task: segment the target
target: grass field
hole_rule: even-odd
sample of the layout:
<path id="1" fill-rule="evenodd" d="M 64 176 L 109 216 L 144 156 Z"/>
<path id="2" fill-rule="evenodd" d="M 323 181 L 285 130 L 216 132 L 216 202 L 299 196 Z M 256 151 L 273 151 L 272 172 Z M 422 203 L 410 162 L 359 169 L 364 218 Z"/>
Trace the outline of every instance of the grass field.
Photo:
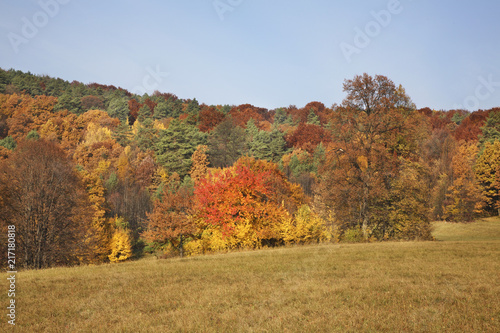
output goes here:
<path id="1" fill-rule="evenodd" d="M 17 314 L 15 331 L 24 332 L 381 332 L 500 332 L 500 219 L 488 219 L 472 224 L 435 223 L 435 242 L 395 242 L 364 244 L 330 244 L 243 252 L 178 259 L 158 260 L 151 258 L 120 264 L 18 272 L 17 277 Z M 0 297 L 5 313 L 7 304 L 7 285 Z M 6 316 L 2 315 L 1 329 L 9 329 Z"/>

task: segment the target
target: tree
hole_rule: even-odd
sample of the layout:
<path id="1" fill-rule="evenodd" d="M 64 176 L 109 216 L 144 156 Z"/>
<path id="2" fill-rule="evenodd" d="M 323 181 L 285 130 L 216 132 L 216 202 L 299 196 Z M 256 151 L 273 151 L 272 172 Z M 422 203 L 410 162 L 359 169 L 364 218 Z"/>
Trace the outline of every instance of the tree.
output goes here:
<path id="1" fill-rule="evenodd" d="M 213 106 L 209 107 L 204 106 L 199 114 L 199 124 L 198 126 L 201 132 L 209 132 L 215 128 L 219 124 L 224 120 L 225 116 L 221 111 L 217 110 Z"/>
<path id="2" fill-rule="evenodd" d="M 486 142 L 500 141 L 500 110 L 495 112 L 490 112 L 485 124 L 481 129 L 482 133 L 480 136 L 480 144 L 483 148 Z"/>
<path id="3" fill-rule="evenodd" d="M 126 121 L 121 121 L 120 124 L 115 130 L 112 134 L 113 139 L 117 142 L 124 147 L 128 146 L 129 145 L 131 141 L 133 136 L 132 131 L 128 123 L 128 121 L 124 120 Z"/>
<path id="4" fill-rule="evenodd" d="M 188 174 L 191 167 L 191 156 L 195 151 L 197 146 L 205 143 L 206 138 L 205 134 L 199 131 L 196 127 L 180 122 L 174 119 L 166 130 L 161 130 L 159 134 L 159 138 L 155 146 L 155 150 L 158 163 L 164 166 L 170 173 L 177 172 L 181 178 Z"/>
<path id="5" fill-rule="evenodd" d="M 148 105 L 144 104 L 139 110 L 137 120 L 142 123 L 147 119 L 151 120 L 151 118 L 152 116 L 150 107 Z"/>
<path id="6" fill-rule="evenodd" d="M 248 157 L 242 157 L 231 167 L 209 175 L 198 182 L 195 189 L 198 217 L 202 220 L 201 225 L 205 227 L 208 233 L 223 235 L 229 239 L 220 241 L 224 244 L 220 247 L 259 247 L 263 245 L 276 245 L 282 242 L 280 228 L 285 219 L 304 203 L 304 196 L 298 185 L 288 183 L 285 177 L 279 170 L 276 164 Z"/>
<path id="7" fill-rule="evenodd" d="M 213 167 L 227 167 L 232 165 L 240 157 L 246 153 L 247 149 L 246 134 L 244 129 L 238 126 L 237 127 L 230 116 L 226 116 L 226 118 L 216 127 L 210 133 L 208 137 L 208 153 L 210 162 Z"/>
<path id="8" fill-rule="evenodd" d="M 6 85 L 8 84 L 8 77 L 6 71 L 0 69 L 0 93 L 4 93 Z"/>
<path id="9" fill-rule="evenodd" d="M 86 246 L 90 248 L 89 262 L 94 263 L 101 263 L 106 261 L 110 252 L 110 243 L 113 232 L 113 228 L 110 222 L 106 217 L 108 208 L 105 197 L 105 189 L 100 175 L 96 172 L 89 172 L 83 169 L 78 173 L 86 190 L 89 204 L 88 211 L 91 216 L 91 224 L 84 236 L 80 241 Z"/>
<path id="10" fill-rule="evenodd" d="M 157 139 L 157 130 L 153 127 L 153 123 L 151 118 L 145 118 L 143 122 L 139 122 L 138 125 L 137 133 L 135 137 L 136 142 L 138 147 L 143 151 L 149 150 L 153 150 L 155 143 Z M 141 118 L 141 114 L 139 114 L 139 118 Z"/>
<path id="11" fill-rule="evenodd" d="M 307 118 L 307 122 L 308 124 L 317 125 L 319 126 L 320 124 L 319 118 L 316 114 L 313 109 L 311 109 L 309 114 Z"/>
<path id="12" fill-rule="evenodd" d="M 199 104 L 195 97 L 194 99 L 190 100 L 186 108 L 186 113 L 188 114 L 197 116 L 200 110 Z"/>
<path id="13" fill-rule="evenodd" d="M 85 111 L 82 107 L 80 98 L 72 95 L 70 93 L 66 92 L 62 95 L 62 96 L 58 98 L 58 102 L 54 108 L 57 111 L 63 110 L 65 109 L 72 113 L 79 115 Z"/>
<path id="14" fill-rule="evenodd" d="M 480 127 L 483 127 L 489 112 L 480 110 L 470 114 L 464 119 L 460 123 L 458 127 L 453 134 L 457 141 L 463 140 L 468 141 L 478 141 L 479 136 L 482 132 Z"/>
<path id="15" fill-rule="evenodd" d="M 121 122 L 126 122 L 129 111 L 128 105 L 126 99 L 122 97 L 114 97 L 109 103 L 109 105 L 107 111 L 110 117 L 118 118 Z"/>
<path id="16" fill-rule="evenodd" d="M 309 123 L 301 123 L 294 132 L 286 137 L 287 144 L 290 147 L 300 148 L 306 150 L 310 153 L 313 153 L 317 145 L 321 143 L 325 144 L 332 141 L 330 133 L 325 129 L 321 126 Z"/>
<path id="17" fill-rule="evenodd" d="M 392 239 L 415 240 L 428 240 L 433 239 L 431 232 L 431 226 L 429 217 L 428 202 L 429 191 L 426 181 L 428 169 L 416 162 L 405 161 L 400 167 L 399 173 L 398 177 L 392 180 L 389 196 L 391 204 L 389 215 L 390 223 L 384 227 L 388 228 L 381 232 L 382 237 Z"/>
<path id="18" fill-rule="evenodd" d="M 236 107 L 233 107 L 229 113 L 232 117 L 235 124 L 241 127 L 245 127 L 249 120 L 253 119 L 258 127 L 262 129 L 261 124 L 264 120 L 271 120 L 271 116 L 268 111 L 268 110 L 263 108 L 259 108 L 249 104 L 243 104 L 245 105 L 240 105 Z"/>
<path id="19" fill-rule="evenodd" d="M 115 263 L 124 261 L 128 259 L 132 256 L 132 237 L 127 227 L 127 223 L 125 221 L 122 217 L 115 217 L 114 222 L 115 226 L 115 230 L 113 234 L 110 245 L 111 252 L 108 256 L 109 260 Z"/>
<path id="20" fill-rule="evenodd" d="M 487 212 L 493 213 L 496 209 L 500 216 L 500 177 L 497 175 L 500 175 L 500 141 L 495 141 L 493 142 L 485 142 L 483 153 L 478 158 L 475 165 L 475 171 L 477 179 L 479 182 L 485 199 Z"/>
<path id="21" fill-rule="evenodd" d="M 154 109 L 154 119 L 161 119 L 171 117 L 175 118 L 179 116 L 182 112 L 182 102 L 176 98 L 171 97 L 167 99 L 159 102 Z"/>
<path id="22" fill-rule="evenodd" d="M 154 119 L 162 119 L 171 116 L 172 112 L 172 108 L 171 103 L 170 103 L 166 101 L 160 101 L 156 106 L 154 109 Z"/>
<path id="23" fill-rule="evenodd" d="M 209 148 L 205 145 L 199 145 L 196 149 L 192 156 L 192 165 L 190 173 L 192 181 L 197 182 L 206 176 L 208 172 L 208 168 L 209 162 L 206 153 Z"/>
<path id="24" fill-rule="evenodd" d="M 291 121 L 289 116 L 283 108 L 279 108 L 275 111 L 274 120 L 274 125 L 279 125 L 284 124 Z"/>
<path id="25" fill-rule="evenodd" d="M 225 169 L 218 174 L 201 180 L 195 191 L 197 199 L 199 215 L 206 223 L 221 230 L 226 236 L 234 236 L 238 231 L 239 227 L 247 225 L 252 229 L 251 235 L 257 237 L 260 241 L 278 238 L 277 231 L 271 227 L 279 222 L 280 213 L 284 213 L 284 208 L 266 199 L 271 190 L 266 184 L 265 178 L 269 172 L 258 172 L 243 164 L 236 164 L 231 168 Z"/>
<path id="26" fill-rule="evenodd" d="M 7 148 L 5 149 L 13 150 L 15 149 L 17 145 L 16 141 L 11 137 L 13 136 L 8 136 L 3 139 L 0 140 L 0 146 Z"/>
<path id="27" fill-rule="evenodd" d="M 478 149 L 475 142 L 465 143 L 467 142 L 461 142 L 452 160 L 452 181 L 451 185 L 448 189 L 447 199 L 445 202 L 445 219 L 460 222 L 471 222 L 483 212 L 484 199 L 473 169 L 478 153 Z"/>
<path id="28" fill-rule="evenodd" d="M 60 264 L 74 264 L 89 255 L 88 249 L 81 241 L 90 228 L 91 218 L 87 212 L 88 206 L 88 201 L 72 165 L 63 152 L 55 143 L 42 140 L 27 140 L 18 146 L 17 150 L 1 167 L 0 182 L 6 191 L 2 195 L 6 200 L 2 202 L 2 211 L 1 218 L 3 223 L 16 225 L 17 258 L 25 268 L 40 268 L 49 267 Z"/>
<path id="29" fill-rule="evenodd" d="M 283 133 L 276 128 L 269 132 L 262 130 L 257 130 L 249 144 L 249 151 L 250 155 L 256 157 L 257 159 L 261 159 L 274 162 L 278 162 L 286 151 L 285 150 L 285 145 L 286 143 L 284 139 Z"/>
<path id="30" fill-rule="evenodd" d="M 391 179 L 397 177 L 397 172 L 400 161 L 398 157 L 400 141 L 412 141 L 412 128 L 407 121 L 413 117 L 413 105 L 401 87 L 397 88 L 392 81 L 386 77 L 378 75 L 374 77 L 365 74 L 361 76 L 357 76 L 352 80 L 346 80 L 344 86 L 347 96 L 340 107 L 336 109 L 333 118 L 334 123 L 332 127 L 335 144 L 330 144 L 326 160 L 321 171 L 321 183 L 318 190 L 323 202 L 334 215 L 336 222 L 345 230 L 352 228 L 361 230 L 366 240 L 371 236 L 382 237 L 379 230 L 387 230 L 390 202 L 388 202 Z"/>
<path id="31" fill-rule="evenodd" d="M 173 246 L 178 249 L 180 256 L 183 257 L 184 253 L 184 244 L 187 238 L 193 235 L 196 231 L 196 226 L 194 222 L 193 197 L 192 191 L 188 188 L 182 187 L 173 193 L 169 191 L 164 193 L 161 200 L 155 201 L 153 212 L 148 215 L 147 229 L 142 235 L 147 241 L 158 243 L 162 245 L 169 243 Z"/>
<path id="32" fill-rule="evenodd" d="M 85 96 L 80 99 L 81 103 L 81 106 L 84 111 L 87 111 L 93 109 L 98 109 L 103 110 L 104 108 L 104 104 L 100 97 L 91 95 L 87 95 L 89 96 Z"/>
<path id="33" fill-rule="evenodd" d="M 30 140 L 35 140 L 35 141 L 39 139 L 40 137 L 40 136 L 36 130 L 34 130 L 30 131 L 27 135 L 26 138 Z"/>

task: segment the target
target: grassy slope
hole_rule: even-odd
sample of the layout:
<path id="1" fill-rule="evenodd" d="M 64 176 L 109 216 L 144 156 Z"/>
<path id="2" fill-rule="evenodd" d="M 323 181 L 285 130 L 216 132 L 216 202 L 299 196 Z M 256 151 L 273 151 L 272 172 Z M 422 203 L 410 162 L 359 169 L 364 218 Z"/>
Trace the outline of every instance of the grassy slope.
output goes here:
<path id="1" fill-rule="evenodd" d="M 500 332 L 500 221 L 496 219 L 465 225 L 435 224 L 435 238 L 446 241 L 426 242 L 324 245 L 285 248 L 168 260 L 147 259 L 121 264 L 18 272 L 18 305 L 17 330 L 29 332 L 53 331 L 58 332 L 83 331 L 163 332 L 174 331 L 234 332 L 241 331 L 272 332 L 350 332 L 368 331 Z M 0 304 L 7 304 L 6 292 L 0 292 Z M 5 314 L 0 327 L 5 329 Z"/>

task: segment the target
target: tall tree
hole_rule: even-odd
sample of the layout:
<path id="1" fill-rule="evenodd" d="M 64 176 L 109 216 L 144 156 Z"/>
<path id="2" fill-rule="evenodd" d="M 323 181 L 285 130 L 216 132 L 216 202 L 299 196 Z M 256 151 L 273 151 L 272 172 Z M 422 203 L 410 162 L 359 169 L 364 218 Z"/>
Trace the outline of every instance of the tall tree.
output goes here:
<path id="1" fill-rule="evenodd" d="M 483 148 L 486 142 L 500 141 L 500 111 L 495 112 L 490 112 L 483 127 L 481 129 L 482 133 L 480 136 L 480 143 Z"/>
<path id="2" fill-rule="evenodd" d="M 155 150 L 158 163 L 164 166 L 170 173 L 177 172 L 181 178 L 188 174 L 191 167 L 191 156 L 195 151 L 197 146 L 205 143 L 206 135 L 198 130 L 198 128 L 181 122 L 177 120 L 173 120 L 167 129 L 160 131 L 158 140 L 155 146 Z"/>
<path id="3" fill-rule="evenodd" d="M 286 143 L 284 139 L 283 133 L 275 127 L 271 132 L 268 132 L 263 130 L 259 130 L 253 135 L 252 139 L 249 144 L 249 153 L 256 158 L 274 162 L 278 162 L 286 151 L 285 148 Z"/>
<path id="4" fill-rule="evenodd" d="M 183 257 L 184 253 L 184 244 L 187 238 L 196 233 L 196 226 L 194 222 L 193 195 L 191 189 L 184 187 L 180 187 L 177 191 L 173 192 L 168 191 L 164 193 L 161 200 L 156 200 L 154 205 L 153 212 L 148 215 L 147 229 L 142 235 L 146 240 L 164 245 L 170 243 L 174 248 L 178 249 L 180 256 Z"/>
<path id="5" fill-rule="evenodd" d="M 205 145 L 199 145 L 196 149 L 192 156 L 192 165 L 190 173 L 191 179 L 196 183 L 207 175 L 209 162 L 206 153 L 209 148 Z"/>
<path id="6" fill-rule="evenodd" d="M 475 166 L 475 172 L 483 192 L 487 206 L 486 209 L 491 213 L 497 211 L 498 215 L 500 215 L 500 141 L 495 141 L 493 142 L 485 142 L 484 149 L 482 153 L 477 160 Z"/>
<path id="7" fill-rule="evenodd" d="M 214 129 L 210 133 L 208 137 L 208 149 L 209 161 L 213 167 L 228 167 L 238 160 L 238 158 L 245 154 L 247 150 L 246 134 L 244 129 L 238 126 L 237 127 L 230 116 L 226 116 L 226 118 Z"/>
<path id="8" fill-rule="evenodd" d="M 122 122 L 125 122 L 127 119 L 129 111 L 128 105 L 126 99 L 122 97 L 114 97 L 109 103 L 108 109 L 107 110 L 108 114 L 112 117 L 117 118 Z"/>
<path id="9" fill-rule="evenodd" d="M 384 237 L 377 231 L 386 230 L 385 226 L 389 223 L 388 212 L 389 207 L 387 202 L 390 186 L 390 180 L 397 176 L 399 160 L 397 156 L 398 140 L 411 132 L 406 119 L 412 116 L 413 105 L 401 87 L 397 88 L 392 81 L 386 77 L 378 75 L 374 77 L 365 74 L 344 82 L 344 91 L 348 93 L 341 106 L 335 110 L 333 132 L 335 144 L 330 146 L 327 159 L 322 171 L 322 182 L 319 190 L 326 204 L 333 212 L 337 222 L 347 229 L 352 228 L 360 228 L 365 239 L 371 236 Z"/>
<path id="10" fill-rule="evenodd" d="M 459 222 L 471 222 L 483 212 L 484 199 L 473 169 L 478 153 L 478 149 L 475 142 L 465 143 L 467 142 L 461 142 L 452 160 L 452 183 L 448 190 L 447 200 L 445 203 L 445 219 Z"/>
<path id="11" fill-rule="evenodd" d="M 55 143 L 42 140 L 27 140 L 19 146 L 16 151 L 1 167 L 0 182 L 5 190 L 3 196 L 6 200 L 2 202 L 2 222 L 16 225 L 18 250 L 18 259 L 24 267 L 37 269 L 62 264 L 71 264 L 78 263 L 79 259 L 89 255 L 88 250 L 81 241 L 90 228 L 91 222 L 91 216 L 87 213 L 88 201 L 72 165 L 63 152 Z"/>

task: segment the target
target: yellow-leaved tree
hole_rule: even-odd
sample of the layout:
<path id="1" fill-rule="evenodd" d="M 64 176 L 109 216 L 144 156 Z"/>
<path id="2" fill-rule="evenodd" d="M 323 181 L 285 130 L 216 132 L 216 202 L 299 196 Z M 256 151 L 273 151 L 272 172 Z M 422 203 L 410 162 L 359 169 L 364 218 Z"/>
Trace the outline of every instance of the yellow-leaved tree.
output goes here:
<path id="1" fill-rule="evenodd" d="M 132 237 L 127 227 L 127 224 L 123 218 L 117 216 L 114 220 L 116 228 L 115 228 L 110 244 L 110 250 L 111 252 L 108 256 L 109 260 L 115 263 L 124 261 L 130 258 L 133 254 L 132 247 Z"/>
<path id="2" fill-rule="evenodd" d="M 474 172 L 473 167 L 476 161 L 478 150 L 477 145 L 473 142 L 466 142 L 462 141 L 452 159 L 452 183 L 448 190 L 447 199 L 445 202 L 444 214 L 446 219 L 458 222 L 472 221 L 483 212 L 484 198 Z"/>
<path id="3" fill-rule="evenodd" d="M 88 196 L 93 212 L 91 227 L 86 236 L 85 242 L 91 249 L 90 263 L 98 263 L 106 261 L 110 251 L 110 243 L 112 232 L 112 227 L 109 220 L 105 217 L 106 213 L 105 206 L 105 190 L 101 178 L 97 175 L 96 175 L 83 170 L 79 173 L 87 192 Z"/>
<path id="4" fill-rule="evenodd" d="M 98 125 L 97 125 L 93 122 L 92 122 L 87 125 L 87 129 L 85 137 L 85 144 L 90 145 L 94 144 L 95 143 L 104 141 L 113 139 L 112 138 L 112 133 L 110 129 L 106 127 L 102 127 Z"/>
<path id="5" fill-rule="evenodd" d="M 476 176 L 482 188 L 482 193 L 485 198 L 486 208 L 490 213 L 497 212 L 500 216 L 500 177 L 497 175 L 500 175 L 500 141 L 485 142 L 484 150 L 476 162 L 475 169 Z"/>
<path id="6" fill-rule="evenodd" d="M 209 163 L 207 155 L 208 147 L 205 145 L 199 145 L 196 149 L 191 158 L 192 162 L 192 166 L 190 172 L 191 178 L 195 183 L 206 176 L 208 172 L 208 167 Z"/>
<path id="7" fill-rule="evenodd" d="M 308 205 L 302 205 L 294 215 L 294 217 L 287 217 L 280 225 L 280 234 L 283 240 L 286 245 L 293 244 L 303 244 L 316 243 L 331 240 L 332 234 L 327 227 L 324 221 L 318 215 L 314 213 Z"/>

